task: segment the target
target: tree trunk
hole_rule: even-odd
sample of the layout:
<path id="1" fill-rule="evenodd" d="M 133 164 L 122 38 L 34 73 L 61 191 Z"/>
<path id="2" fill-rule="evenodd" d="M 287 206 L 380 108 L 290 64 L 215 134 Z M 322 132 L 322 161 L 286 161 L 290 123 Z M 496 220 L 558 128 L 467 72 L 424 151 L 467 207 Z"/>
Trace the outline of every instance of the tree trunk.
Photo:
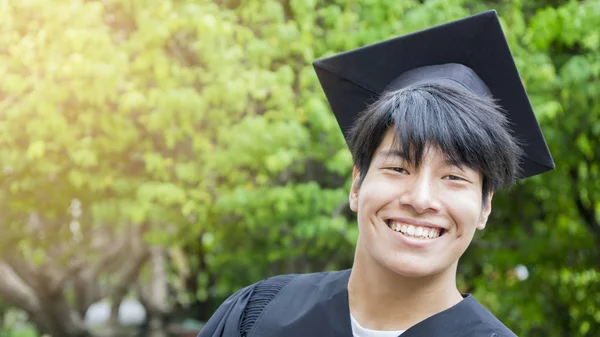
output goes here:
<path id="1" fill-rule="evenodd" d="M 165 252 L 163 248 L 155 247 L 151 249 L 150 264 L 150 269 L 151 279 L 148 285 L 140 282 L 140 296 L 148 314 L 148 319 L 149 337 L 167 337 L 166 328 L 166 317 L 170 310 L 168 303 L 168 285 L 166 271 L 166 263 Z"/>
<path id="2" fill-rule="evenodd" d="M 30 318 L 39 330 L 47 333 L 53 336 L 70 337 L 88 337 L 92 335 L 86 329 L 80 316 L 69 308 L 68 303 L 62 290 L 52 293 L 43 288 L 34 289 L 18 275 L 10 265 L 5 262 L 0 260 L 0 296 L 11 305 L 20 308 L 29 314 Z"/>
<path id="3" fill-rule="evenodd" d="M 47 331 L 51 336 L 78 337 L 91 337 L 93 336 L 86 328 L 81 317 L 70 309 L 63 293 L 55 296 L 49 296 L 41 300 L 42 304 L 38 315 L 44 323 L 43 330 Z"/>
<path id="4" fill-rule="evenodd" d="M 150 315 L 148 325 L 149 328 L 148 337 L 167 337 L 166 328 L 163 316 Z"/>

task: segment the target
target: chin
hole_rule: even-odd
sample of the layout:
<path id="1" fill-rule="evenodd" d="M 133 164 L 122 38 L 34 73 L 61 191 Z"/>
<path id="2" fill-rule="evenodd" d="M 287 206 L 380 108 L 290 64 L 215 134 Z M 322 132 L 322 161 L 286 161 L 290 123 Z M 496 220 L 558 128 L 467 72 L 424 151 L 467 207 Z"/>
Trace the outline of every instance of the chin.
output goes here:
<path id="1" fill-rule="evenodd" d="M 441 273 L 441 268 L 425 264 L 419 261 L 408 261 L 397 260 L 393 261 L 387 261 L 383 264 L 389 271 L 402 277 L 409 278 L 426 278 L 432 276 L 437 275 Z"/>

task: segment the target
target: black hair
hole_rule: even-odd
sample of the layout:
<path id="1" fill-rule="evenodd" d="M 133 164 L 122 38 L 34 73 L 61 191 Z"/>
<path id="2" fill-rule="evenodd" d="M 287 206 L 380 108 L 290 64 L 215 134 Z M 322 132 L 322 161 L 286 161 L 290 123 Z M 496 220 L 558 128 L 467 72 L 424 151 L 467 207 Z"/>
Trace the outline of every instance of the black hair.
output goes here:
<path id="1" fill-rule="evenodd" d="M 483 176 L 483 197 L 484 205 L 490 192 L 511 186 L 520 172 L 520 161 L 523 152 L 517 141 L 510 132 L 509 123 L 500 106 L 489 96 L 478 95 L 457 85 L 453 86 L 445 84 L 420 84 L 385 93 L 359 116 L 350 131 L 348 140 L 354 163 L 360 172 L 359 186 L 365 178 L 373 156 L 389 127 L 394 127 L 395 141 L 409 164 L 419 167 L 427 146 L 433 145 L 439 147 L 452 163 L 460 167 L 465 166 L 481 172 Z"/>

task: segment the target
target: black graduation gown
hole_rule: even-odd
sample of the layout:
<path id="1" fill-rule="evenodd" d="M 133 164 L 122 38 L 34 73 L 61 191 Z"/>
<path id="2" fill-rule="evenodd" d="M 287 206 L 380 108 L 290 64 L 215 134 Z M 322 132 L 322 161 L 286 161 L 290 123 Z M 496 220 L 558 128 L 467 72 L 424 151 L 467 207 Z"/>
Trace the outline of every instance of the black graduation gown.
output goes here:
<path id="1" fill-rule="evenodd" d="M 295 275 L 283 275 L 264 280 L 239 291 L 226 300 L 214 314 L 201 331 L 198 337 L 309 337 L 352 337 L 347 288 L 350 270 L 343 271 Z M 453 337 L 512 337 L 516 336 L 469 294 L 461 302 L 416 324 L 404 332 L 400 337 L 432 337 L 436 336 Z"/>

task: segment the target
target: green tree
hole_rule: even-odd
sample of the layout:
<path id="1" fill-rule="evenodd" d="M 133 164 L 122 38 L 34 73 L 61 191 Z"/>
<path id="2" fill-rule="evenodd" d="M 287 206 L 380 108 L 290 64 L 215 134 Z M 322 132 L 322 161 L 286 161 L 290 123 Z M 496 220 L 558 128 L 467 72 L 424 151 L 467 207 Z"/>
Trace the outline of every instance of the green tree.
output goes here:
<path id="1" fill-rule="evenodd" d="M 115 323 L 118 305 L 136 283 L 140 284 L 139 294 L 153 317 L 162 317 L 168 309 L 165 272 L 158 278 L 153 276 L 165 268 L 165 244 L 175 246 L 198 235 L 210 216 L 219 172 L 210 157 L 219 143 L 219 136 L 246 115 L 247 103 L 265 91 L 263 83 L 257 83 L 255 65 L 245 65 L 243 49 L 237 44 L 253 38 L 250 31 L 235 24 L 235 17 L 210 2 L 133 1 L 37 1 L 2 2 L 0 69 L 3 79 L 0 84 L 0 152 L 3 171 L 0 180 L 1 220 L 2 239 L 0 294 L 7 302 L 26 311 L 41 331 L 57 336 L 86 336 L 92 334 L 83 324 L 82 318 L 90 304 L 107 297 L 113 304 L 111 323 Z M 230 66 L 216 72 L 225 61 Z"/>

